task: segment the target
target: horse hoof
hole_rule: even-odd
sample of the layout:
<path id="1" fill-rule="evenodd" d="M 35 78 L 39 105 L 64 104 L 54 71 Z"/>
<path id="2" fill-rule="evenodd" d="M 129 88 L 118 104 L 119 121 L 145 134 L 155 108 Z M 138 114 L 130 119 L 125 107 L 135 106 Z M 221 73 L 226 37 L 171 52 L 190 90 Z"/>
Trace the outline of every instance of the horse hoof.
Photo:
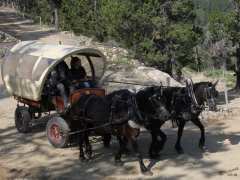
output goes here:
<path id="1" fill-rule="evenodd" d="M 85 163 L 86 161 L 87 163 L 87 159 L 84 157 L 79 157 L 79 159 L 80 161 Z"/>
<path id="2" fill-rule="evenodd" d="M 116 167 L 117 166 L 123 166 L 124 164 L 124 162 L 120 160 L 115 160 Z"/>
<path id="3" fill-rule="evenodd" d="M 90 155 L 85 156 L 87 157 L 87 160 L 90 160 L 94 158 L 92 157 L 94 156 Z"/>
<path id="4" fill-rule="evenodd" d="M 206 152 L 207 151 L 207 147 L 205 146 L 201 146 L 200 144 L 199 149 L 200 147 L 201 151 Z"/>
<path id="5" fill-rule="evenodd" d="M 142 174 L 146 176 L 153 176 L 153 173 L 149 170 L 145 171 L 143 171 Z"/>
<path id="6" fill-rule="evenodd" d="M 89 159 L 88 157 L 87 162 L 91 162 L 95 159 L 92 157 L 90 158 Z"/>

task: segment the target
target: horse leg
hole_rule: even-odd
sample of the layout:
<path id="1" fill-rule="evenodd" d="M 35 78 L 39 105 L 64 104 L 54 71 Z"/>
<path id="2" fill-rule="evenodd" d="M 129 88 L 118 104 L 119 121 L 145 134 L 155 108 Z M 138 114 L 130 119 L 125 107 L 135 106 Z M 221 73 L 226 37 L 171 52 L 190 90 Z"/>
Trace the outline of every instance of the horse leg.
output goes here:
<path id="1" fill-rule="evenodd" d="M 175 148 L 178 153 L 179 154 L 180 154 L 184 153 L 183 148 L 181 146 L 181 139 L 184 127 L 186 122 L 184 121 L 186 120 L 180 119 L 179 121 L 178 130 L 178 134 L 177 141 L 175 145 Z"/>
<path id="2" fill-rule="evenodd" d="M 166 142 L 167 138 L 167 137 L 164 132 L 160 129 L 163 124 L 166 122 L 162 121 L 159 121 L 159 119 L 157 123 L 152 123 L 151 127 L 149 128 L 151 131 L 152 141 L 150 146 L 149 151 L 150 158 L 152 158 L 154 159 L 159 157 L 159 153 L 163 148 Z M 161 140 L 161 141 L 158 140 L 158 136 L 160 136 Z"/>
<path id="3" fill-rule="evenodd" d="M 85 135 L 85 140 L 86 150 L 86 154 L 88 158 L 88 159 L 92 159 L 92 147 L 89 140 L 89 135 L 87 132 Z"/>
<path id="4" fill-rule="evenodd" d="M 84 138 L 85 135 L 83 134 L 85 133 L 81 134 L 80 134 L 78 142 L 79 142 L 79 160 L 84 161 L 86 160 L 84 153 L 83 146 L 85 136 Z"/>
<path id="5" fill-rule="evenodd" d="M 205 131 L 204 127 L 201 122 L 199 118 L 198 117 L 191 120 L 198 128 L 199 126 L 199 128 L 201 132 L 201 136 L 199 142 L 199 148 L 203 150 L 205 149 Z"/>
<path id="6" fill-rule="evenodd" d="M 123 153 L 127 155 L 130 154 L 131 151 L 129 150 L 127 146 L 128 142 L 129 141 L 127 137 L 123 137 L 123 142 L 124 144 L 123 149 Z"/>
<path id="7" fill-rule="evenodd" d="M 136 154 L 136 156 L 138 159 L 140 167 L 141 173 L 149 175 L 152 175 L 153 174 L 144 164 L 142 156 L 138 149 L 138 145 L 136 137 L 133 137 L 129 140 L 131 140 L 131 142 L 133 149 Z"/>
<path id="8" fill-rule="evenodd" d="M 105 148 L 109 148 L 110 147 L 111 135 L 112 134 L 106 134 L 102 136 L 104 145 Z"/>
<path id="9" fill-rule="evenodd" d="M 158 133 L 154 130 L 151 131 L 152 140 L 149 150 L 149 154 L 150 158 L 155 159 L 156 157 L 157 159 L 159 155 L 157 149 L 156 151 L 156 146 L 158 143 L 157 134 Z"/>
<path id="10" fill-rule="evenodd" d="M 167 137 L 165 133 L 160 129 L 159 129 L 158 133 L 161 138 L 161 143 L 159 147 L 159 152 L 162 150 L 167 140 Z"/>
<path id="11" fill-rule="evenodd" d="M 122 160 L 121 159 L 124 149 L 124 143 L 122 137 L 119 135 L 117 135 L 117 137 L 119 144 L 119 148 L 117 154 L 115 156 L 115 163 L 118 165 L 122 166 L 123 164 Z"/>

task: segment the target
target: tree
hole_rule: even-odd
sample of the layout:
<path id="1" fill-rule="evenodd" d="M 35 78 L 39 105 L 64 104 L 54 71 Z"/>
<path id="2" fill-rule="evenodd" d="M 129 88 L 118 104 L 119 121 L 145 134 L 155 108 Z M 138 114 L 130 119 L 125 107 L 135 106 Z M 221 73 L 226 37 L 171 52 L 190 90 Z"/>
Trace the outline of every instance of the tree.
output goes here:
<path id="1" fill-rule="evenodd" d="M 24 0 L 26 11 L 36 15 L 40 14 L 49 10 L 44 1 L 48 1 L 54 11 L 54 19 L 56 29 L 60 28 L 66 30 L 73 30 L 73 32 L 95 37 L 101 41 L 106 41 L 110 39 L 114 39 L 122 46 L 130 49 L 138 59 L 151 66 L 156 66 L 171 74 L 173 63 L 178 64 L 182 67 L 190 64 L 194 64 L 194 53 L 193 48 L 199 43 L 202 32 L 200 28 L 194 24 L 196 17 L 192 0 L 150 0 L 146 1 L 140 0 L 69 0 Z"/>
<path id="2" fill-rule="evenodd" d="M 212 42 L 216 44 L 216 48 L 214 49 L 218 50 L 220 56 L 224 52 L 223 48 L 224 48 L 226 52 L 226 48 L 228 48 L 232 46 L 235 50 L 235 53 L 233 54 L 236 58 L 235 72 L 236 76 L 236 81 L 235 88 L 236 90 L 240 90 L 240 30 L 239 32 L 240 26 L 240 0 L 232 0 L 234 9 L 228 13 L 215 12 L 210 16 L 209 25 L 209 31 L 211 32 L 212 36 Z M 227 42 L 231 41 L 231 46 L 230 44 L 229 46 L 230 43 Z M 224 47 L 222 48 L 217 48 L 219 47 Z M 225 41 L 225 45 L 223 45 L 224 43 Z"/>
<path id="3" fill-rule="evenodd" d="M 210 39 L 209 37 L 210 44 L 209 48 L 212 56 L 211 59 L 213 60 L 213 64 L 212 64 L 214 67 L 221 68 L 225 67 L 227 59 L 227 54 L 229 50 L 228 51 L 229 38 L 227 25 L 229 20 L 228 14 L 223 12 L 217 11 L 210 13 L 209 18 L 208 30 L 210 33 Z"/>
<path id="4" fill-rule="evenodd" d="M 50 3 L 53 10 L 54 18 L 54 20 L 55 30 L 59 30 L 59 17 L 58 13 L 59 15 L 58 11 L 61 6 L 62 2 L 62 0 L 49 0 Z"/>
<path id="5" fill-rule="evenodd" d="M 113 1 L 107 0 L 102 0 L 103 2 L 101 9 L 102 16 L 104 20 L 103 23 L 106 28 L 107 35 L 114 38 L 135 52 L 137 58 L 150 65 L 157 66 L 171 74 L 171 65 L 173 61 L 178 62 L 182 67 L 194 61 L 193 54 L 193 47 L 197 45 L 202 32 L 198 27 L 194 25 L 195 15 L 194 10 L 194 6 L 191 0 L 167 0 L 163 1 L 153 0 L 146 1 L 120 0 Z"/>
<path id="6" fill-rule="evenodd" d="M 98 13 L 98 8 L 99 4 L 92 0 L 80 0 L 76 1 L 72 0 L 62 0 L 62 2 L 60 10 L 60 27 L 65 30 L 73 30 L 76 34 L 80 34 L 99 37 L 99 39 L 102 39 L 98 35 L 102 30 L 103 28 L 98 19 L 102 19 Z"/>
<path id="7" fill-rule="evenodd" d="M 230 20 L 226 23 L 227 29 L 228 27 L 227 31 L 229 35 L 229 38 L 232 42 L 235 47 L 236 51 L 235 53 L 236 59 L 236 71 L 235 69 L 236 75 L 236 82 L 235 89 L 240 90 L 240 30 L 239 32 L 240 26 L 240 0 L 234 0 L 234 11 L 230 12 L 228 17 L 229 19 Z"/>

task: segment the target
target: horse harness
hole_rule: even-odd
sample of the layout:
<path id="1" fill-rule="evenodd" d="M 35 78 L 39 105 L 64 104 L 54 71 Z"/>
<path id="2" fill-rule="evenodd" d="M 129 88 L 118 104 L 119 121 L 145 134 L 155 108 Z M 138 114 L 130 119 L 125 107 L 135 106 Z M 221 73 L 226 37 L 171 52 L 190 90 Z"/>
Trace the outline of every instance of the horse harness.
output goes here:
<path id="1" fill-rule="evenodd" d="M 78 131 L 75 131 L 71 133 L 68 134 L 72 135 L 75 134 L 79 134 L 88 132 L 96 130 L 102 128 L 110 127 L 114 127 L 119 126 L 123 124 L 127 121 L 128 121 L 130 116 L 132 115 L 130 111 L 129 112 L 129 107 L 134 106 L 134 108 L 139 114 L 140 115 L 136 102 L 136 97 L 133 95 L 132 95 L 130 100 L 123 100 L 122 101 L 121 96 L 117 95 L 114 96 L 113 103 L 111 103 L 110 110 L 110 115 L 109 122 L 103 124 L 95 127 L 89 128 L 87 128 L 86 123 L 87 125 L 87 121 L 91 121 L 91 119 L 87 118 L 86 111 L 87 106 L 91 99 L 95 97 L 95 95 L 91 95 L 93 96 L 88 96 L 90 97 L 85 101 L 83 106 L 80 110 L 81 115 L 80 117 L 76 117 L 75 120 L 79 120 L 79 119 L 83 120 L 83 124 L 85 124 L 83 129 Z M 114 115 L 113 114 L 116 109 L 117 103 L 120 103 L 118 102 L 125 103 L 128 107 L 128 114 L 126 119 L 122 119 L 118 121 L 113 121 L 114 117 Z"/>
<path id="2" fill-rule="evenodd" d="M 213 103 L 214 99 L 212 96 L 212 87 L 207 87 L 205 88 L 204 89 L 205 97 L 207 104 L 208 105 L 203 108 L 207 109 L 205 108 L 210 107 L 210 102 L 212 101 Z"/>

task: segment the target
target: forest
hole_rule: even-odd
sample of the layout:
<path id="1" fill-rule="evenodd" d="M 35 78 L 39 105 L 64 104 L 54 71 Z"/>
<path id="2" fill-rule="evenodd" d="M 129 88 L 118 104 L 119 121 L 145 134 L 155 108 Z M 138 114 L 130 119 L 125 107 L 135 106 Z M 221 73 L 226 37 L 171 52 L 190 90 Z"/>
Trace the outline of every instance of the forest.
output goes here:
<path id="1" fill-rule="evenodd" d="M 153 66 L 172 75 L 171 74 L 186 67 L 195 71 L 200 71 L 225 69 L 234 72 L 237 79 L 235 88 L 240 89 L 240 48 L 239 44 L 240 15 L 240 0 L 113 0 L 13 0 L 1 0 L 3 6 L 12 6 L 22 13 L 37 21 L 41 17 L 43 23 L 55 26 L 56 31 L 72 31 L 76 34 L 86 35 L 92 37 L 101 42 L 106 42 L 113 39 L 120 46 L 128 49 L 134 57 L 149 66 Z"/>

